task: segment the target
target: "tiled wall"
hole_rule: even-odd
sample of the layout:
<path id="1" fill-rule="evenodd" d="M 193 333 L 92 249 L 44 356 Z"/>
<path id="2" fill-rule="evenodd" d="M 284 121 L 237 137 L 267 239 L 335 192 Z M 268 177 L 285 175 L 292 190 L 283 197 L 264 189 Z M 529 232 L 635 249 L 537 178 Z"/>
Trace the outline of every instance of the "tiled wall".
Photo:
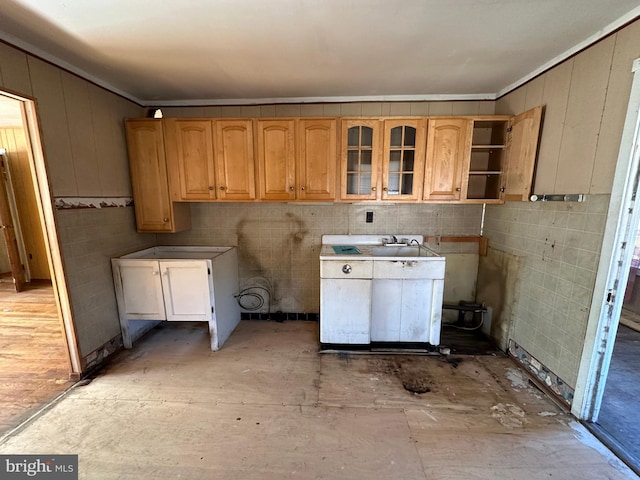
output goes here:
<path id="1" fill-rule="evenodd" d="M 120 333 L 110 260 L 115 256 L 155 245 L 156 234 L 136 234 L 133 207 L 119 207 L 121 208 L 80 209 L 58 210 L 57 217 L 59 238 L 65 262 L 65 269 L 81 353 L 84 357 Z"/>
<path id="2" fill-rule="evenodd" d="M 564 202 L 510 202 L 500 206 L 487 206 L 484 233 L 489 239 L 491 248 L 514 255 L 522 265 L 519 277 L 519 291 L 512 309 L 512 316 L 509 332 L 510 338 L 525 348 L 568 384 L 575 388 L 578 367 L 583 345 L 610 196 L 606 195 L 589 195 L 584 203 Z"/>
<path id="3" fill-rule="evenodd" d="M 479 235 L 482 207 L 478 205 L 385 205 L 339 204 L 314 205 L 275 203 L 195 203 L 191 205 L 192 217 L 192 230 L 176 234 L 157 235 L 158 244 L 177 245 L 226 245 L 239 247 L 240 277 L 241 285 L 252 277 L 259 276 L 268 279 L 273 288 L 272 312 L 318 313 L 319 307 L 319 256 L 322 234 L 410 234 L 437 235 Z M 364 223 L 367 210 L 374 212 L 374 223 Z"/>

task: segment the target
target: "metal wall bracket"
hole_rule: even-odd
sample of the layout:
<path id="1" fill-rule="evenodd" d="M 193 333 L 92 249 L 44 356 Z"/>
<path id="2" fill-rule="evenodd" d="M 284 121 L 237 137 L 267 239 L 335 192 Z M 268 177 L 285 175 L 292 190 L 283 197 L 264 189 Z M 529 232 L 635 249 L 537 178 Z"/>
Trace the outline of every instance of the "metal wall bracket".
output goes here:
<path id="1" fill-rule="evenodd" d="M 534 194 L 530 196 L 530 201 L 534 202 L 537 201 L 553 201 L 576 202 L 582 202 L 586 199 L 584 194 L 546 194 L 538 195 Z"/>

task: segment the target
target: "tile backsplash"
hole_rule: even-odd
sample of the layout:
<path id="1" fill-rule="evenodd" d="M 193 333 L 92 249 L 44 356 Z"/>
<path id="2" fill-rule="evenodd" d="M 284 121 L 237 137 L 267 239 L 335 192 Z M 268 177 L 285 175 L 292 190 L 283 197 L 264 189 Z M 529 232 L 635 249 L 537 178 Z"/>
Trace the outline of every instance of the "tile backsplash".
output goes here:
<path id="1" fill-rule="evenodd" d="M 515 301 L 510 328 L 510 337 L 537 358 L 567 383 L 574 387 L 583 346 L 610 197 L 609 195 L 588 195 L 584 203 L 564 202 L 509 202 L 504 205 L 487 207 L 484 230 L 492 248 L 497 249 L 517 257 L 522 264 L 518 297 Z"/>
<path id="2" fill-rule="evenodd" d="M 175 234 L 157 234 L 157 243 L 163 245 L 207 245 L 238 246 L 241 288 L 251 277 L 265 277 L 272 287 L 271 311 L 319 313 L 319 255 L 322 234 L 398 234 L 447 235 L 479 235 L 483 207 L 476 205 L 404 204 L 341 204 L 265 203 L 195 203 L 191 206 L 192 218 L 192 230 Z M 373 223 L 365 223 L 366 212 L 373 212 Z"/>

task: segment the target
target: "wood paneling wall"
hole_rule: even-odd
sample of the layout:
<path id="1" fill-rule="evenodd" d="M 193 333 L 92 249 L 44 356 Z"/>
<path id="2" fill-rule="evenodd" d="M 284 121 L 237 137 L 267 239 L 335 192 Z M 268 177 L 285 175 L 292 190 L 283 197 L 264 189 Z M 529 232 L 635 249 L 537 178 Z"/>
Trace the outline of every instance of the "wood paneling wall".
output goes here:
<path id="1" fill-rule="evenodd" d="M 8 45 L 0 42 L 0 87 L 36 99 L 42 138 L 52 190 L 54 196 L 131 196 L 131 188 L 123 123 L 123 118 L 144 116 L 145 109 L 134 104 L 70 73 Z"/>
<path id="2" fill-rule="evenodd" d="M 17 206 L 19 219 L 24 241 L 30 273 L 32 279 L 51 279 L 46 249 L 34 187 L 27 141 L 23 127 L 15 127 L 13 128 L 0 128 L 0 146 L 7 150 L 7 155 Z"/>
<path id="3" fill-rule="evenodd" d="M 496 114 L 514 114 L 540 104 L 545 106 L 534 191 L 539 194 L 565 193 L 610 194 L 624 121 L 631 87 L 633 61 L 640 56 L 640 20 L 610 36 L 510 93 L 496 102 Z"/>

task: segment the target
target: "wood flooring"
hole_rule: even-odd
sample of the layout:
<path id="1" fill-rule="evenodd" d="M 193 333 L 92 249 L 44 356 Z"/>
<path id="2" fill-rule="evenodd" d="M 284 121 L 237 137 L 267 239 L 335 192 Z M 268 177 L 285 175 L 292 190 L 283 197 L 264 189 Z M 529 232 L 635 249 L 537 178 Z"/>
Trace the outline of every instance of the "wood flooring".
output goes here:
<path id="1" fill-rule="evenodd" d="M 36 281 L 26 285 L 24 292 L 16 293 L 11 282 L 0 281 L 0 434 L 14 427 L 40 407 L 69 387 L 72 383 L 69 379 L 70 368 L 61 326 L 50 282 Z"/>
<path id="2" fill-rule="evenodd" d="M 474 480 L 637 480 L 636 476 L 600 444 L 583 426 L 530 384 L 515 362 L 504 355 L 422 355 L 354 353 L 318 353 L 318 322 L 294 321 L 242 321 L 219 351 L 211 352 L 206 322 L 164 322 L 129 349 L 121 352 L 90 381 L 73 389 L 54 406 L 0 443 L 0 455 L 48 452 L 77 454 L 79 477 L 94 480 L 128 479 L 323 480 Z"/>

